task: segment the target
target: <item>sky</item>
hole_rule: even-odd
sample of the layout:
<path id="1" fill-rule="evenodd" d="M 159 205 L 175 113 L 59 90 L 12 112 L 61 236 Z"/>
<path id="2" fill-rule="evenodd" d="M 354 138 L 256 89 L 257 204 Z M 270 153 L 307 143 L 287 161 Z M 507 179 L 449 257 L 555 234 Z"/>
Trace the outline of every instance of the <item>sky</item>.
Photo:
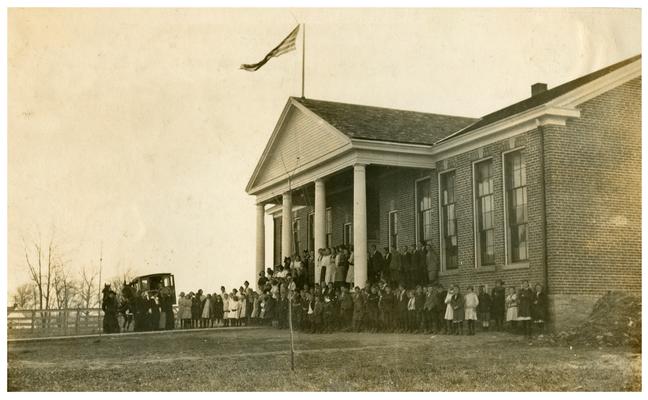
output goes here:
<path id="1" fill-rule="evenodd" d="M 300 22 L 306 24 L 305 97 L 444 114 L 478 117 L 530 96 L 530 84 L 543 81 L 552 87 L 641 52 L 641 10 L 616 9 L 192 9 L 10 9 L 8 16 L 8 294 L 28 279 L 22 240 L 54 237 L 70 270 L 97 269 L 101 253 L 103 281 L 131 269 L 135 273 L 172 272 L 178 289 L 215 291 L 222 285 L 230 287 L 255 278 L 255 200 L 243 191 L 289 96 L 301 94 L 301 36 L 296 51 L 272 59 L 257 72 L 241 71 L 239 64 L 257 62 Z"/>

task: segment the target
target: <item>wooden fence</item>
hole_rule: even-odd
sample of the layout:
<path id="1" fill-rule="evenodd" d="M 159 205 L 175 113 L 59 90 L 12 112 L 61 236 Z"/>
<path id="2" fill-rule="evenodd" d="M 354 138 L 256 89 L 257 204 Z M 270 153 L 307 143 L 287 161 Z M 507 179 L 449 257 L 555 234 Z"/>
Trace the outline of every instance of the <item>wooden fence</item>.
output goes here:
<path id="1" fill-rule="evenodd" d="M 103 323 L 103 311 L 99 308 L 91 308 L 87 309 L 34 310 L 14 310 L 9 312 L 7 317 L 8 331 L 8 338 L 64 336 L 92 334 L 101 332 Z"/>
<path id="2" fill-rule="evenodd" d="M 104 314 L 101 308 L 87 308 L 83 309 L 68 309 L 36 310 L 9 310 L 7 315 L 8 333 L 8 338 L 54 337 L 59 336 L 84 335 L 97 334 L 102 332 L 103 328 L 103 318 Z M 121 328 L 123 320 L 121 314 L 118 319 Z M 129 331 L 132 331 L 134 327 L 132 323 Z M 174 312 L 177 313 L 177 309 L 174 306 Z"/>

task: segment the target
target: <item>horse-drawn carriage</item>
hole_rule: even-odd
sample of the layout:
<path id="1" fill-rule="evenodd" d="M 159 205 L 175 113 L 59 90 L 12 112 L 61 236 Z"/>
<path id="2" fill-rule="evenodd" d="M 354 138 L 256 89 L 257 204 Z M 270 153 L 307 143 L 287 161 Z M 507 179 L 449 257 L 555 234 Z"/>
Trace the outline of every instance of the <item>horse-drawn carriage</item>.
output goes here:
<path id="1" fill-rule="evenodd" d="M 166 294 L 170 295 L 172 300 L 172 304 L 176 304 L 176 299 L 174 275 L 169 273 L 159 273 L 155 274 L 145 275 L 134 278 L 129 284 L 129 286 L 136 290 L 138 293 L 142 294 L 146 293 L 150 297 Z"/>

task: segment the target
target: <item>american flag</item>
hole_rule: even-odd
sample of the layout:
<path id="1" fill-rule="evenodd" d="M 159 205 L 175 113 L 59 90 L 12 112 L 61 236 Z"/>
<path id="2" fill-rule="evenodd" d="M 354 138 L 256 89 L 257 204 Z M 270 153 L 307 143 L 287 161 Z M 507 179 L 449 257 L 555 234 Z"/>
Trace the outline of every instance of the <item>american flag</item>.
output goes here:
<path id="1" fill-rule="evenodd" d="M 262 67 L 266 63 L 273 57 L 277 57 L 285 53 L 292 51 L 296 49 L 296 40 L 299 30 L 300 25 L 297 25 L 289 35 L 278 45 L 273 49 L 260 61 L 254 64 L 242 64 L 239 68 L 248 71 L 255 71 Z"/>

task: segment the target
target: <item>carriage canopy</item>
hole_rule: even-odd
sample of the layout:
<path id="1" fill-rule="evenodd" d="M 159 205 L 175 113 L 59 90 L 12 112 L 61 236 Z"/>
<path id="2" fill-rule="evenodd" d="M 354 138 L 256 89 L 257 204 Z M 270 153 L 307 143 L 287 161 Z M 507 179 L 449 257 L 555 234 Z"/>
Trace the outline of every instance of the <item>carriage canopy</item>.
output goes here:
<path id="1" fill-rule="evenodd" d="M 158 273 L 135 277 L 129 284 L 139 292 L 149 294 L 149 296 L 161 294 L 167 292 L 170 294 L 174 304 L 176 304 L 176 299 L 174 275 L 169 273 Z"/>

